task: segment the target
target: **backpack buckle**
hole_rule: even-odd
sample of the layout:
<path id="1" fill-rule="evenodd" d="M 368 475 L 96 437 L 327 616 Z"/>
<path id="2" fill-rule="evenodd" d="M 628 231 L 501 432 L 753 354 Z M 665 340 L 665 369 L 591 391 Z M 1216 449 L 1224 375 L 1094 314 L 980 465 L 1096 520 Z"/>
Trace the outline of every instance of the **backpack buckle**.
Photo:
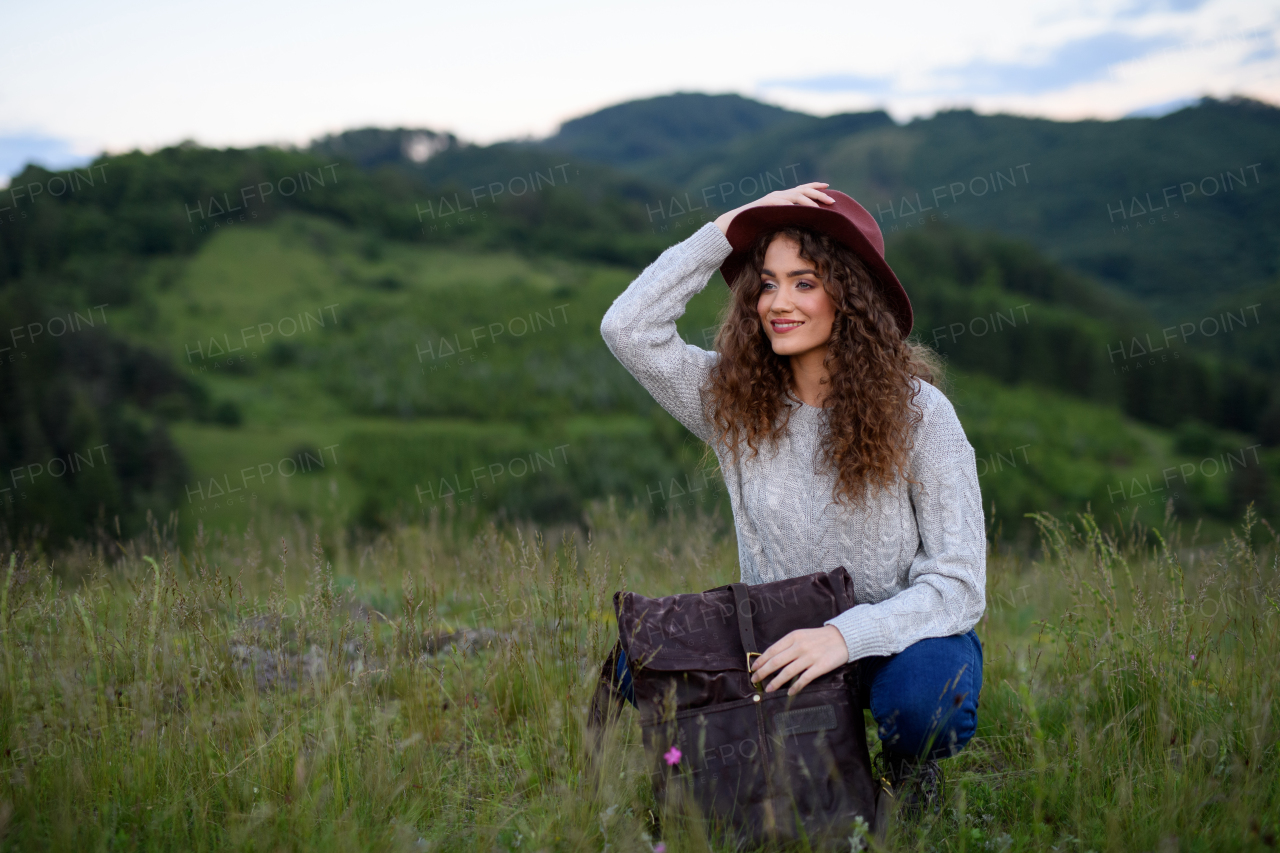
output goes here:
<path id="1" fill-rule="evenodd" d="M 752 659 L 760 657 L 762 653 L 756 652 L 746 652 L 746 661 L 749 678 L 752 671 Z M 760 682 L 754 682 L 753 686 L 757 691 L 762 692 L 764 691 L 763 678 Z"/>

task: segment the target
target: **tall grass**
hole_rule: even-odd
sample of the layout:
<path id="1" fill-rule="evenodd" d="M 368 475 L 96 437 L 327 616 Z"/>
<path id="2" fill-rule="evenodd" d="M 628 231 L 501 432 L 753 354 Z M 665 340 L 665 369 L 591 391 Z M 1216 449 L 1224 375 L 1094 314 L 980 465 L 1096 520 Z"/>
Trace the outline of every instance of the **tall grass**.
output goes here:
<path id="1" fill-rule="evenodd" d="M 599 762 L 587 761 L 584 716 L 599 664 L 614 639 L 611 592 L 625 586 L 651 595 L 702 589 L 737 579 L 733 534 L 711 515 L 674 513 L 664 522 L 602 502 L 589 511 L 582 528 L 540 531 L 514 525 L 466 538 L 440 520 L 358 542 L 305 520 L 263 518 L 244 535 L 202 535 L 186 551 L 159 525 L 135 541 L 47 557 L 16 552 L 0 563 L 2 655 L 0 829 L 7 849 L 650 850 L 657 839 L 634 715 L 629 714 Z M 1249 513 L 1240 529 L 1214 548 L 1183 541 L 1177 528 L 1101 530 L 1093 517 L 1037 517 L 1043 547 L 1036 557 L 993 551 L 989 566 L 988 610 L 978 628 L 987 655 L 978 734 L 962 754 L 946 762 L 950 801 L 941 816 L 894 829 L 887 846 L 905 850 L 1228 850 L 1273 847 L 1278 815 L 1276 696 L 1280 609 L 1275 537 Z M 698 825 L 668 819 L 663 840 L 670 850 L 707 849 Z"/>

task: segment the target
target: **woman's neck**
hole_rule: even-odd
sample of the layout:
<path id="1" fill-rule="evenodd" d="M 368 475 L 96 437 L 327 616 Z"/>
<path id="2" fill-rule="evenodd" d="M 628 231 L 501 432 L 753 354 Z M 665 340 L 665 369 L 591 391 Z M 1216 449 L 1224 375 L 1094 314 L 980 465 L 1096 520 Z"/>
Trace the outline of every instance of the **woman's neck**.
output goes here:
<path id="1" fill-rule="evenodd" d="M 823 407 L 826 395 L 830 388 L 827 370 L 823 363 L 827 353 L 826 346 L 822 348 L 791 356 L 790 361 L 794 392 L 803 403 L 819 408 Z"/>

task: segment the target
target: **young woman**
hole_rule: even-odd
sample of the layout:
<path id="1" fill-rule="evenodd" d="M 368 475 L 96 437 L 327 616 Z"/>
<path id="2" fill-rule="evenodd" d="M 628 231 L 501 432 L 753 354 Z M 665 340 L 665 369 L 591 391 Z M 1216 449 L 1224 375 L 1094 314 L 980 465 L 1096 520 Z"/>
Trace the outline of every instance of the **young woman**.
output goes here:
<path id="1" fill-rule="evenodd" d="M 766 195 L 724 215 L 662 254 L 614 301 L 600 328 L 611 351 L 665 409 L 712 448 L 719 461 L 735 520 L 742 582 L 761 583 L 845 566 L 861 603 L 817 628 L 795 631 L 769 647 L 755 663 L 753 680 L 795 694 L 813 679 L 847 662 L 859 661 L 868 688 L 860 699 L 877 721 L 882 747 L 882 773 L 914 807 L 939 807 L 941 794 L 937 758 L 955 754 L 975 733 L 983 649 L 973 629 L 985 609 L 985 529 L 974 454 L 951 404 L 935 384 L 940 378 L 934 353 L 906 339 L 912 324 L 910 301 L 883 256 L 883 237 L 872 216 L 852 199 L 819 182 Z M 675 322 L 719 266 L 732 290 L 730 310 L 711 353 L 681 341 Z M 631 678 L 620 662 L 624 691 Z"/>

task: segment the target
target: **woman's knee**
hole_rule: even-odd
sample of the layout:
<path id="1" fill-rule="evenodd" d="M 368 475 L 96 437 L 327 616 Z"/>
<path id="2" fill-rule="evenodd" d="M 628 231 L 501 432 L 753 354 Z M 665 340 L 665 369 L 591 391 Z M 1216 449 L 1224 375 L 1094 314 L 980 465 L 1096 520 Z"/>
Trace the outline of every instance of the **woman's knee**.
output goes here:
<path id="1" fill-rule="evenodd" d="M 902 756 L 943 757 L 955 754 L 967 744 L 976 731 L 978 695 L 981 685 L 981 652 L 975 636 L 960 636 L 921 641 L 890 659 L 877 673 L 871 688 L 871 710 L 878 723 L 880 737 L 885 748 Z"/>
<path id="2" fill-rule="evenodd" d="M 878 732 L 884 747 L 891 752 L 914 757 L 944 757 L 956 754 L 970 741 L 976 731 L 977 709 L 972 697 L 959 693 L 949 702 L 940 702 L 893 705 L 874 712 L 878 723 Z"/>

